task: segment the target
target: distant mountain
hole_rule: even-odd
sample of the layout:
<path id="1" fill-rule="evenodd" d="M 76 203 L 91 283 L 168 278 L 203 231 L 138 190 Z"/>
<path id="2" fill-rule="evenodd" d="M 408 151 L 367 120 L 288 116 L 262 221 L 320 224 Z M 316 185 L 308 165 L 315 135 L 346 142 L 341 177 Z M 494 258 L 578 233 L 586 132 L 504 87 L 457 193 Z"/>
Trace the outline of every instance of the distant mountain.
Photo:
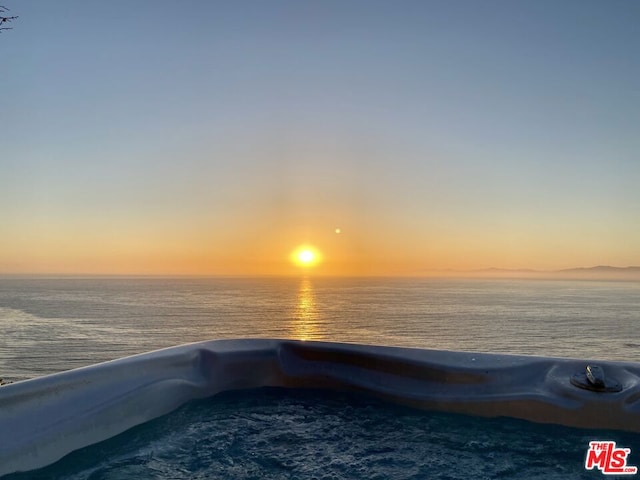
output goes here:
<path id="1" fill-rule="evenodd" d="M 502 278 L 544 278 L 551 279 L 555 278 L 574 279 L 627 279 L 640 280 L 640 266 L 618 267 L 599 265 L 601 266 L 572 268 L 553 271 L 549 271 L 529 269 L 517 269 L 491 268 L 471 270 L 447 270 L 431 271 L 430 273 L 437 275 L 450 276 L 465 276 L 483 278 L 491 277 Z"/>
<path id="2" fill-rule="evenodd" d="M 608 265 L 599 265 L 596 267 L 587 267 L 571 268 L 567 268 L 563 270 L 558 270 L 558 273 L 565 272 L 621 272 L 640 272 L 640 267 L 612 267 Z"/>
<path id="3" fill-rule="evenodd" d="M 491 267 L 493 268 L 482 269 L 472 271 L 475 273 L 485 273 L 492 274 L 490 273 L 501 274 L 516 274 L 520 273 L 529 274 L 536 274 L 549 273 L 543 271 L 531 269 L 509 269 L 499 268 Z"/>
<path id="4" fill-rule="evenodd" d="M 554 272 L 556 275 L 561 277 L 582 278 L 624 279 L 640 279 L 640 266 L 621 267 L 605 266 L 601 266 L 565 269 Z"/>

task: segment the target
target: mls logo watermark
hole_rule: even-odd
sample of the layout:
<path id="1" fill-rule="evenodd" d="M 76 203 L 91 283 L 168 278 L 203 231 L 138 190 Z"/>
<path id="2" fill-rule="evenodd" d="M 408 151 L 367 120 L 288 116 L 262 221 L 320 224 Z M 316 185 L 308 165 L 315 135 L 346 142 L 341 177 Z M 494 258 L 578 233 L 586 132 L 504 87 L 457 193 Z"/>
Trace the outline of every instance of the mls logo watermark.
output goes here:
<path id="1" fill-rule="evenodd" d="M 585 470 L 592 470 L 597 467 L 604 475 L 636 474 L 638 469 L 636 466 L 627 466 L 627 458 L 631 451 L 631 448 L 617 448 L 615 442 L 611 441 L 590 441 L 585 462 Z"/>

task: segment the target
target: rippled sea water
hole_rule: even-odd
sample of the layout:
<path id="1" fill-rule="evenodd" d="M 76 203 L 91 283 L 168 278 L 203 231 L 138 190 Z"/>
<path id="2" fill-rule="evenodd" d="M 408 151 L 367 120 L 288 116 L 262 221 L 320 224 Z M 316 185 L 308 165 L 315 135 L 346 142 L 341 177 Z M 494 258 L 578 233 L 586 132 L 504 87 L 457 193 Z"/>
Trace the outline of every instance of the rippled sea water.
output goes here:
<path id="1" fill-rule="evenodd" d="M 42 278 L 0 277 L 0 377 L 15 381 L 178 344 L 212 339 L 262 337 L 336 341 L 414 347 L 632 361 L 640 361 L 640 282 L 622 282 L 521 280 L 278 278 Z"/>

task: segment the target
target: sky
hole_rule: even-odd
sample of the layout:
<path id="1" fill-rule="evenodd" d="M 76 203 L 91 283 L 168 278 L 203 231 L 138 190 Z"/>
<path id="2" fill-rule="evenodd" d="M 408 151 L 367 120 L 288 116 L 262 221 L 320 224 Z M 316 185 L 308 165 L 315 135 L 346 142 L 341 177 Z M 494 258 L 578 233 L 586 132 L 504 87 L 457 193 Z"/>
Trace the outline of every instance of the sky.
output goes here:
<path id="1" fill-rule="evenodd" d="M 0 273 L 90 274 L 287 275 L 302 271 L 289 257 L 303 244 L 322 254 L 322 261 L 308 270 L 321 275 L 428 275 L 438 271 L 495 268 L 549 270 L 597 265 L 640 265 L 640 3 L 632 1 L 428 1 L 111 1 L 107 2 L 4 0 L 12 15 L 20 16 L 0 36 Z"/>

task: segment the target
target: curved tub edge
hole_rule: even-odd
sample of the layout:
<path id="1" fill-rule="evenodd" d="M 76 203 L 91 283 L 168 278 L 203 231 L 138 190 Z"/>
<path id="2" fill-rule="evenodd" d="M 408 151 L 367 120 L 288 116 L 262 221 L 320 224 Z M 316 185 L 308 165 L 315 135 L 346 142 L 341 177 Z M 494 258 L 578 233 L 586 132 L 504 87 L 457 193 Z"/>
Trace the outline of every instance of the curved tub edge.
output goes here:
<path id="1" fill-rule="evenodd" d="M 640 432 L 640 364 L 628 362 L 597 362 L 609 374 L 622 384 L 621 392 L 604 393 L 578 388 L 569 381 L 572 375 L 582 370 L 588 362 L 583 360 L 419 349 L 291 340 L 244 339 L 240 340 L 217 340 L 177 346 L 0 387 L 0 475 L 44 467 L 77 449 L 105 440 L 140 424 L 170 412 L 192 399 L 208 397 L 224 391 L 264 387 L 319 388 L 360 391 L 390 401 L 420 408 L 484 416 L 504 416 L 545 423 L 555 423 L 576 427 L 612 429 Z"/>

